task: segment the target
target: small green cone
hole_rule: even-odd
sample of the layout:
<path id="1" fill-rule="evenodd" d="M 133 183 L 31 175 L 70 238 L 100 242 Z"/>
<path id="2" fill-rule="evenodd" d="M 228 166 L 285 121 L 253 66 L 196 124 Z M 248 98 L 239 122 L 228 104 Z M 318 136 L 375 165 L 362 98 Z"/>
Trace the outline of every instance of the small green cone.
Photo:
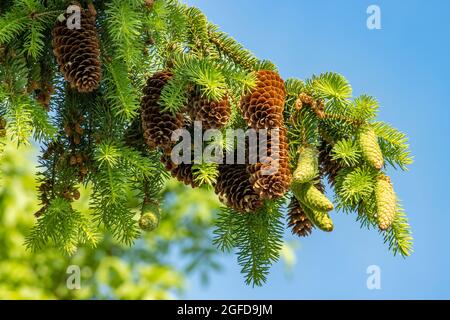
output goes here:
<path id="1" fill-rule="evenodd" d="M 331 201 L 321 192 L 313 185 L 311 183 L 301 184 L 294 182 L 291 188 L 296 198 L 302 203 L 309 207 L 310 209 L 320 211 L 325 211 L 327 212 L 333 210 L 334 207 Z"/>
<path id="2" fill-rule="evenodd" d="M 139 227 L 144 231 L 151 231 L 155 230 L 158 226 L 160 221 L 160 213 L 158 208 L 156 204 L 152 203 L 144 203 L 142 209 L 141 216 L 139 220 Z"/>
<path id="3" fill-rule="evenodd" d="M 296 182 L 301 183 L 311 182 L 310 181 L 317 177 L 318 173 L 318 153 L 315 147 L 301 147 L 299 151 L 300 154 L 297 167 L 293 174 L 293 178 Z"/>
<path id="4" fill-rule="evenodd" d="M 381 230 L 387 230 L 392 224 L 395 218 L 396 212 L 396 205 L 397 201 L 395 192 L 388 176 L 383 174 L 378 177 L 375 188 L 375 193 L 377 208 L 377 219 L 378 225 Z"/>
<path id="5" fill-rule="evenodd" d="M 332 232 L 334 227 L 333 222 L 328 213 L 328 212 L 313 210 L 304 205 L 302 207 L 304 211 L 308 218 L 312 221 L 315 226 L 323 231 L 328 232 Z"/>
<path id="6" fill-rule="evenodd" d="M 378 170 L 379 170 L 383 167 L 384 163 L 383 155 L 381 149 L 379 145 L 377 136 L 375 132 L 371 126 L 367 125 L 362 128 L 359 135 L 359 144 L 362 150 L 362 154 L 368 163 Z"/>

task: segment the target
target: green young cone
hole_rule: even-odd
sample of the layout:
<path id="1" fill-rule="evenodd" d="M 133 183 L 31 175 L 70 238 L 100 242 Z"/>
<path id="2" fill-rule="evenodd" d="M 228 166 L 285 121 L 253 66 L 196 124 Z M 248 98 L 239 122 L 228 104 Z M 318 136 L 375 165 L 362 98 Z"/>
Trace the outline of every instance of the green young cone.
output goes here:
<path id="1" fill-rule="evenodd" d="M 395 192 L 388 176 L 384 175 L 380 175 L 377 180 L 375 188 L 375 193 L 377 208 L 377 219 L 378 225 L 381 230 L 387 230 L 392 224 L 395 218 L 396 212 L 396 205 L 397 201 Z"/>
<path id="2" fill-rule="evenodd" d="M 299 151 L 300 154 L 297 167 L 293 175 L 294 180 L 299 183 L 304 183 L 309 182 L 315 178 L 318 174 L 318 153 L 315 147 L 302 147 Z"/>
<path id="3" fill-rule="evenodd" d="M 377 135 L 371 126 L 366 126 L 361 129 L 359 136 L 359 144 L 361 148 L 363 155 L 367 162 L 375 168 L 379 170 L 383 167 L 384 163 L 383 155 L 381 149 L 379 145 Z"/>
<path id="4" fill-rule="evenodd" d="M 334 227 L 333 222 L 328 213 L 323 211 L 313 210 L 309 208 L 305 205 L 302 206 L 302 207 L 304 211 L 308 218 L 312 221 L 315 226 L 323 231 L 328 232 L 332 232 Z"/>
<path id="5" fill-rule="evenodd" d="M 291 187 L 294 194 L 297 199 L 302 203 L 309 207 L 310 209 L 320 211 L 331 211 L 334 207 L 331 201 L 321 192 L 313 185 L 311 183 L 301 184 L 294 182 Z"/>
<path id="6" fill-rule="evenodd" d="M 142 208 L 141 217 L 139 220 L 139 226 L 142 230 L 147 231 L 152 231 L 156 229 L 158 227 L 160 219 L 160 213 L 158 208 L 156 204 L 152 203 L 144 203 Z"/>

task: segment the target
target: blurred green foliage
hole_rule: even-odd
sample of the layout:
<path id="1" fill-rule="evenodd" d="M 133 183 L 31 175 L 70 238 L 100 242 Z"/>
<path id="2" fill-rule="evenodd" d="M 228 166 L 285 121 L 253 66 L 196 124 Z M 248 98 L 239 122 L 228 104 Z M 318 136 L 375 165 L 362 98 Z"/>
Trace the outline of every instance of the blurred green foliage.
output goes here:
<path id="1" fill-rule="evenodd" d="M 181 296 L 186 286 L 186 277 L 193 273 L 198 273 L 203 280 L 207 282 L 210 272 L 220 268 L 216 260 L 217 250 L 212 246 L 211 231 L 213 219 L 220 205 L 209 189 L 190 189 L 170 180 L 163 195 L 164 201 L 161 224 L 157 230 L 145 234 L 130 248 L 117 243 L 107 234 L 98 240 L 97 248 L 81 248 L 72 256 L 65 256 L 55 248 L 50 248 L 37 252 L 30 252 L 25 249 L 24 242 L 34 222 L 33 213 L 39 209 L 37 198 L 37 185 L 35 179 L 35 163 L 36 155 L 34 149 L 7 145 L 3 145 L 0 156 L 0 299 L 167 299 Z M 79 266 L 81 271 L 81 288 L 77 290 L 68 289 L 67 284 L 68 275 L 67 268 L 72 265 Z M 88 200 L 91 187 L 81 188 L 81 198 L 74 204 L 82 213 L 89 214 Z"/>

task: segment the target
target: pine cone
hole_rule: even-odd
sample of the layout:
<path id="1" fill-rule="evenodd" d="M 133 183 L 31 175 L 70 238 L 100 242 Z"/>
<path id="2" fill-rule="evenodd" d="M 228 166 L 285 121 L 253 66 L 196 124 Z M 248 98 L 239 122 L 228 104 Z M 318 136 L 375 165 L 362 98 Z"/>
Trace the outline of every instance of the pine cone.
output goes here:
<path id="1" fill-rule="evenodd" d="M 317 177 L 318 173 L 318 156 L 316 148 L 308 146 L 310 147 L 304 147 L 300 148 L 299 153 L 299 158 L 296 170 L 294 172 L 293 177 L 296 182 L 301 183 L 311 182 L 310 181 Z"/>
<path id="2" fill-rule="evenodd" d="M 227 164 L 219 166 L 219 174 L 215 190 L 216 194 L 218 195 L 221 202 L 239 212 L 254 212 L 263 206 L 263 203 L 260 198 L 255 192 L 249 181 L 249 175 L 247 171 L 246 165 L 234 164 Z"/>
<path id="3" fill-rule="evenodd" d="M 183 115 L 180 113 L 163 112 L 158 103 L 162 89 L 172 77 L 171 73 L 167 71 L 156 72 L 151 78 L 148 79 L 146 87 L 144 89 L 144 95 L 141 102 L 141 110 L 142 126 L 145 140 L 150 149 L 154 149 L 158 147 L 162 148 L 166 153 L 171 151 L 173 144 L 171 140 L 172 133 L 176 130 L 182 128 L 184 124 Z"/>
<path id="4" fill-rule="evenodd" d="M 397 203 L 395 191 L 394 190 L 389 177 L 385 175 L 380 175 L 377 180 L 375 189 L 375 193 L 377 208 L 377 215 L 378 225 L 381 230 L 385 230 L 389 228 L 392 224 L 395 218 L 396 212 L 396 203 Z"/>
<path id="5" fill-rule="evenodd" d="M 292 191 L 299 201 L 304 204 L 308 207 L 313 210 L 322 211 L 331 211 L 334 207 L 330 200 L 317 188 L 311 183 L 302 184 L 296 183 L 292 183 Z"/>
<path id="6" fill-rule="evenodd" d="M 219 129 L 224 128 L 231 116 L 231 106 L 226 95 L 221 101 L 217 102 L 209 101 L 208 99 L 202 98 L 199 94 L 195 94 L 190 98 L 189 105 L 189 113 L 191 117 L 192 121 L 201 121 L 203 129 Z"/>
<path id="7" fill-rule="evenodd" d="M 193 164 L 188 164 L 182 163 L 178 165 L 174 163 L 171 159 L 169 154 L 164 154 L 161 158 L 162 163 L 164 164 L 166 168 L 171 174 L 175 178 L 179 181 L 184 183 L 186 185 L 190 185 L 193 189 L 199 186 L 194 180 L 192 168 L 193 168 Z"/>
<path id="8" fill-rule="evenodd" d="M 53 48 L 60 70 L 67 81 L 71 84 L 72 88 L 76 88 L 80 92 L 91 92 L 98 88 L 101 78 L 100 46 L 95 25 L 95 18 L 90 11 L 81 9 L 81 29 L 69 29 L 67 26 L 67 21 L 58 22 L 54 28 L 52 34 L 53 38 L 52 42 Z"/>
<path id="9" fill-rule="evenodd" d="M 327 211 L 322 211 L 316 210 L 309 208 L 306 204 L 305 206 L 304 204 L 303 209 L 308 218 L 312 221 L 315 226 L 321 230 L 327 232 L 331 232 L 334 228 L 334 224 Z"/>
<path id="10" fill-rule="evenodd" d="M 359 144 L 361 147 L 363 155 L 367 162 L 375 168 L 379 170 L 384 166 L 384 160 L 383 155 L 381 149 L 379 145 L 377 136 L 375 132 L 371 126 L 366 126 L 361 129 L 359 136 Z"/>
<path id="11" fill-rule="evenodd" d="M 310 235 L 314 226 L 305 213 L 300 205 L 299 201 L 294 197 L 292 197 L 288 209 L 289 222 L 288 226 L 292 229 L 292 233 L 297 235 L 301 237 L 305 237 Z"/>
<path id="12" fill-rule="evenodd" d="M 158 227 L 160 220 L 161 214 L 160 216 L 159 208 L 153 203 L 152 202 L 148 203 L 144 202 L 141 212 L 141 216 L 139 220 L 139 227 L 144 231 L 152 231 L 156 229 Z"/>
<path id="13" fill-rule="evenodd" d="M 335 186 L 335 180 L 339 171 L 341 170 L 342 166 L 335 160 L 333 160 L 331 153 L 332 147 L 324 142 L 320 145 L 319 154 L 320 172 L 322 176 L 327 176 L 329 182 L 331 186 Z"/>
<path id="14" fill-rule="evenodd" d="M 279 144 L 272 144 L 270 132 L 269 132 L 267 137 L 260 132 L 258 135 L 259 145 L 267 143 L 267 157 L 260 158 L 258 164 L 248 165 L 248 171 L 250 174 L 250 181 L 256 193 L 263 199 L 271 199 L 278 198 L 284 195 L 288 190 L 291 182 L 292 176 L 290 169 L 288 146 L 285 127 L 279 130 Z M 274 172 L 270 172 L 272 167 L 277 170 Z"/>
<path id="15" fill-rule="evenodd" d="M 245 119 L 251 128 L 257 129 L 281 127 L 283 123 L 283 113 L 286 95 L 286 92 L 284 82 L 276 72 L 266 70 L 262 70 L 257 73 L 257 84 L 251 93 L 242 98 L 240 107 Z"/>

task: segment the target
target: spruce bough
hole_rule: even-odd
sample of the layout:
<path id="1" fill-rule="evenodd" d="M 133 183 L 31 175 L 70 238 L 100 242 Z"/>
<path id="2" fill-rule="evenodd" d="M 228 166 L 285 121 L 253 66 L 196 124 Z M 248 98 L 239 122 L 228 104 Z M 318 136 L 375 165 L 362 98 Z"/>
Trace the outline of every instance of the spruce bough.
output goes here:
<path id="1" fill-rule="evenodd" d="M 37 250 L 50 244 L 71 255 L 82 244 L 95 246 L 98 233 L 105 229 L 121 242 L 131 245 L 143 230 L 155 230 L 160 218 L 155 205 L 170 173 L 193 187 L 213 187 L 228 204 L 217 218 L 214 243 L 223 251 L 236 250 L 247 283 L 260 286 L 266 279 L 271 264 L 278 260 L 283 242 L 283 223 L 288 198 L 297 198 L 302 220 L 309 223 L 307 232 L 299 232 L 299 225 L 290 222 L 300 235 L 309 235 L 313 225 L 327 232 L 334 228 L 329 212 L 335 207 L 325 195 L 323 184 L 327 177 L 334 192 L 334 202 L 337 210 L 356 213 L 361 225 L 378 228 L 394 254 L 411 255 L 412 239 L 407 219 L 387 175 L 388 166 L 405 170 L 412 161 L 405 135 L 386 123 L 376 120 L 378 101 L 367 95 L 352 98 L 352 87 L 342 75 L 335 73 L 314 75 L 307 79 L 281 79 L 275 65 L 266 60 L 261 60 L 210 22 L 201 11 L 172 0 L 117 0 L 79 1 L 83 17 L 89 17 L 88 27 L 80 32 L 66 32 L 57 18 L 64 14 L 70 2 L 63 0 L 13 0 L 0 3 L 0 139 L 11 139 L 22 145 L 34 139 L 42 146 L 39 177 L 41 209 L 36 214 L 37 222 L 26 242 L 29 249 Z M 221 130 L 275 125 L 282 128 L 281 173 L 279 177 L 262 180 L 255 178 L 256 169 L 246 165 L 225 168 L 214 164 L 176 165 L 167 160 L 168 146 L 154 140 L 155 136 L 189 124 L 188 117 L 210 123 Z M 84 217 L 73 208 L 81 185 L 90 186 L 91 217 Z M 150 85 L 146 82 L 156 74 L 171 74 L 164 81 Z M 265 117 L 255 111 L 259 104 L 265 108 Z M 80 48 L 75 45 L 85 38 L 89 44 Z M 233 170 L 242 170 L 239 179 L 233 175 Z M 237 182 L 245 186 L 242 190 L 236 187 Z M 221 117 L 217 108 L 227 113 Z"/>

